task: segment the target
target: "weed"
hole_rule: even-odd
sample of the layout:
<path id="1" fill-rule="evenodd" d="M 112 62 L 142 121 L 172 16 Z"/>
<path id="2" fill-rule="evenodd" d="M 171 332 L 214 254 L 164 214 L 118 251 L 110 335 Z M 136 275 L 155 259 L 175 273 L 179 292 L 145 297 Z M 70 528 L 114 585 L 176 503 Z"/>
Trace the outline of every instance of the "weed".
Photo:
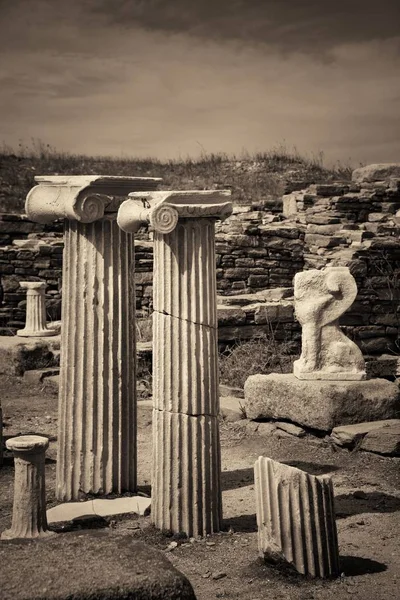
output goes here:
<path id="1" fill-rule="evenodd" d="M 238 342 L 230 349 L 220 356 L 220 376 L 221 382 L 237 387 L 243 387 L 246 380 L 250 375 L 259 374 L 267 374 L 277 371 L 284 373 L 291 372 L 293 359 L 292 350 L 292 344 L 286 341 L 280 342 L 276 341 L 272 331 L 268 334 L 262 333 L 245 342 Z"/>

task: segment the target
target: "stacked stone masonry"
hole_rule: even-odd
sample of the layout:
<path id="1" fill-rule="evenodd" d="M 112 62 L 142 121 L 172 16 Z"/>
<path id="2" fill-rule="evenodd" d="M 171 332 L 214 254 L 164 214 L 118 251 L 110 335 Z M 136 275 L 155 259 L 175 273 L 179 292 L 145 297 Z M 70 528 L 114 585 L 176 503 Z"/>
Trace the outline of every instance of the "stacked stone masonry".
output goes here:
<path id="1" fill-rule="evenodd" d="M 238 337 L 246 339 L 263 328 L 267 331 L 272 322 L 278 337 L 298 341 L 300 337 L 300 328 L 294 317 L 290 291 L 294 275 L 304 269 L 322 268 L 327 265 L 348 266 L 357 283 L 358 295 L 353 305 L 340 321 L 346 334 L 360 346 L 364 354 L 374 354 L 397 350 L 400 319 L 400 179 L 386 175 L 385 181 L 361 181 L 356 175 L 353 181 L 324 184 L 315 184 L 283 196 L 283 212 L 270 214 L 268 206 L 236 206 L 231 217 L 216 226 L 217 291 L 220 305 L 218 313 L 220 341 L 229 341 Z M 61 224 L 39 225 L 17 215 L 0 215 L 0 274 L 4 299 L 0 308 L 0 334 L 13 334 L 25 324 L 25 294 L 18 281 L 40 280 L 46 283 L 47 320 L 59 320 L 61 311 L 61 281 L 62 253 Z M 151 314 L 153 305 L 153 250 L 152 233 L 142 231 L 135 241 L 135 260 L 136 306 L 139 317 Z M 273 294 L 276 288 L 284 288 L 283 293 Z"/>

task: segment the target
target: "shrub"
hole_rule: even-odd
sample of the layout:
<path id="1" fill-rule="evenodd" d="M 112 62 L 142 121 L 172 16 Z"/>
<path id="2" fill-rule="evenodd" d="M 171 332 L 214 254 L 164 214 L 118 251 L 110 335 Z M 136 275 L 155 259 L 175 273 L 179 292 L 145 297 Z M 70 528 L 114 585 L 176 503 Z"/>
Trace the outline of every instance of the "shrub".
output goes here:
<path id="1" fill-rule="evenodd" d="M 287 373 L 292 371 L 292 363 L 295 357 L 293 354 L 293 346 L 289 341 L 277 342 L 274 337 L 272 330 L 270 334 L 260 334 L 245 342 L 238 342 L 232 347 L 220 356 L 220 377 L 221 383 L 236 387 L 243 387 L 246 380 L 250 375 L 259 374 L 268 374 L 272 372 L 276 372 Z"/>

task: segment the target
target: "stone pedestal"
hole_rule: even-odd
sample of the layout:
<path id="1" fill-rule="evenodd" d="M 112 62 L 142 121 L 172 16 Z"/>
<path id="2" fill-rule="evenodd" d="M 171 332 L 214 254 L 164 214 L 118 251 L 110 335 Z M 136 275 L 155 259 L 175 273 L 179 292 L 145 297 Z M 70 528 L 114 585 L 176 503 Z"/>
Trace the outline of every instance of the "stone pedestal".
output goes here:
<path id="1" fill-rule="evenodd" d="M 137 193 L 120 207 L 118 219 L 120 226 L 133 231 L 139 223 L 148 220 L 154 228 L 153 346 L 153 462 L 151 518 L 156 527 L 176 533 L 183 532 L 190 536 L 202 536 L 219 530 L 222 518 L 220 475 L 220 448 L 218 423 L 219 403 L 217 347 L 216 284 L 214 238 L 214 220 L 231 214 L 231 203 L 224 201 L 228 192 L 161 192 L 149 194 L 147 198 Z M 143 208 L 147 203 L 147 213 Z"/>
<path id="2" fill-rule="evenodd" d="M 30 219 L 45 223 L 64 216 L 65 220 L 63 271 L 63 290 L 60 379 L 56 495 L 60 501 L 78 500 L 83 493 L 102 494 L 132 492 L 136 490 L 136 407 L 135 384 L 135 316 L 134 279 L 134 244 L 132 235 L 120 230 L 115 220 L 117 208 L 128 192 L 136 189 L 155 189 L 159 180 L 144 178 L 94 177 L 62 177 L 38 178 L 40 185 L 33 189 L 27 197 L 26 211 Z"/>
<path id="3" fill-rule="evenodd" d="M 34 538 L 45 537 L 54 533 L 48 530 L 46 515 L 45 470 L 45 452 L 49 443 L 46 437 L 31 435 L 8 439 L 6 443 L 7 448 L 14 453 L 15 471 L 15 479 L 12 524 L 10 529 L 2 533 L 1 539 L 26 538 Z"/>
<path id="4" fill-rule="evenodd" d="M 24 329 L 17 331 L 17 335 L 23 337 L 41 337 L 57 335 L 58 332 L 47 328 L 46 321 L 45 296 L 45 290 L 46 284 L 43 282 L 20 282 L 20 287 L 27 290 L 26 311 L 26 324 Z"/>
<path id="5" fill-rule="evenodd" d="M 337 532 L 335 518 L 333 485 L 330 477 L 310 475 L 296 468 L 282 464 L 261 455 L 254 465 L 257 524 L 258 528 L 258 544 L 260 556 L 273 563 L 287 562 L 293 566 L 299 573 L 313 577 L 335 577 L 339 575 L 339 558 Z"/>
<path id="6" fill-rule="evenodd" d="M 249 377 L 245 384 L 245 409 L 249 419 L 286 419 L 301 425 L 328 432 L 337 426 L 397 417 L 400 411 L 399 390 L 398 385 L 383 379 L 374 379 L 363 381 L 308 381 L 300 380 L 292 374 L 273 374 L 267 375 L 254 375 Z"/>

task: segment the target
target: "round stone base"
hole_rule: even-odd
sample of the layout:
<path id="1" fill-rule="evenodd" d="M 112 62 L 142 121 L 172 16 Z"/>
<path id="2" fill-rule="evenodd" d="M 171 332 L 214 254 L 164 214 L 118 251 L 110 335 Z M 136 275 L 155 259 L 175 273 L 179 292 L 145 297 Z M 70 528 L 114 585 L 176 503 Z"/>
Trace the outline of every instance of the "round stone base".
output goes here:
<path id="1" fill-rule="evenodd" d="M 30 330 L 24 329 L 22 329 L 17 331 L 17 336 L 24 337 L 45 337 L 54 336 L 59 334 L 59 331 L 51 329 L 45 329 L 37 331 Z"/>

